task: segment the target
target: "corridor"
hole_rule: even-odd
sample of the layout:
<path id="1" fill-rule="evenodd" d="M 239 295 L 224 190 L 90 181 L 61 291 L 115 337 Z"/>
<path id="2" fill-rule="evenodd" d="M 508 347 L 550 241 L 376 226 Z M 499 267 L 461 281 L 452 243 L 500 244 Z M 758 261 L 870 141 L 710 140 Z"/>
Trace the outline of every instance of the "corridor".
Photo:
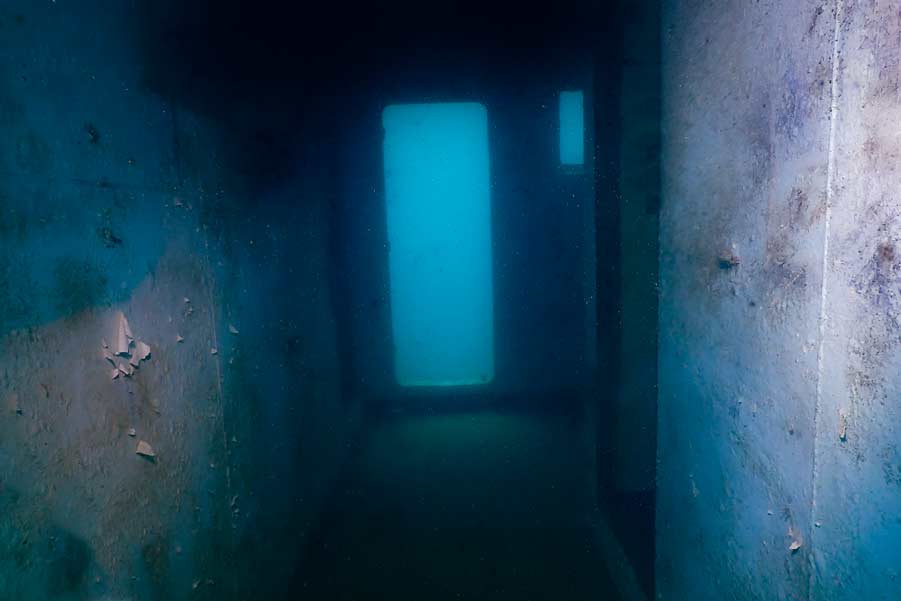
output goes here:
<path id="1" fill-rule="evenodd" d="M 387 415 L 367 433 L 327 509 L 321 528 L 309 547 L 308 571 L 299 584 L 312 598 L 410 600 L 592 600 L 617 599 L 601 555 L 594 490 L 589 424 L 580 413 L 484 410 L 435 415 Z"/>

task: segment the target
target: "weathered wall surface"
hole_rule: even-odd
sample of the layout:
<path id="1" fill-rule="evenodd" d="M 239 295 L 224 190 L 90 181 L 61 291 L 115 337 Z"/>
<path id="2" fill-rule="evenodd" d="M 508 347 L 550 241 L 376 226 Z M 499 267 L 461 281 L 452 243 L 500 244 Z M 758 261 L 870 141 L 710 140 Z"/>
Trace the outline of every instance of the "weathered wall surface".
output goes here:
<path id="1" fill-rule="evenodd" d="M 235 517 L 235 542 L 239 555 L 239 598 L 294 598 L 296 591 L 285 588 L 301 578 L 304 568 L 304 546 L 318 527 L 320 514 L 354 438 L 358 421 L 357 406 L 341 395 L 341 373 L 329 279 L 329 192 L 315 156 L 300 156 L 295 174 L 263 194 L 252 213 L 241 209 L 223 217 L 228 225 L 216 236 L 225 250 L 215 278 L 226 300 L 226 320 L 239 330 L 239 335 L 222 334 L 227 342 L 220 342 L 224 389 L 233 430 L 244 430 L 244 438 L 232 440 L 235 494 L 240 494 Z"/>
<path id="2" fill-rule="evenodd" d="M 808 595 L 815 409 L 825 198 L 828 153 L 833 26 L 831 9 L 816 1 L 786 2 L 667 2 L 663 13 L 663 202 L 661 226 L 660 372 L 657 519 L 657 589 L 662 599 L 803 599 Z M 789 546 L 796 541 L 803 545 L 793 553 Z"/>
<path id="3" fill-rule="evenodd" d="M 660 598 L 889 599 L 897 597 L 901 547 L 901 455 L 898 448 L 899 325 L 898 236 L 899 80 L 901 22 L 895 2 L 669 3 L 664 13 L 664 206 L 661 237 L 662 299 L 660 313 L 661 368 L 657 575 Z"/>
<path id="4" fill-rule="evenodd" d="M 277 599 L 285 585 L 351 436 L 354 412 L 340 400 L 338 362 L 329 286 L 327 174 L 311 167 L 285 177 L 278 188 L 255 189 L 253 174 L 234 171 L 229 131 L 144 89 L 144 58 L 135 46 L 140 20 L 130 3 L 97 2 L 75 5 L 10 1 L 0 7 L 0 260 L 0 600 L 236 598 L 250 590 Z M 129 377 L 113 378 L 101 342 L 114 343 L 118 311 L 125 313 L 136 337 L 149 343 L 153 354 Z M 153 462 L 134 453 L 139 439 L 151 444 L 157 455 Z"/>
<path id="5" fill-rule="evenodd" d="M 833 167 L 828 244 L 826 248 L 827 282 L 823 296 L 824 341 L 818 419 L 814 520 L 821 524 L 813 532 L 814 567 L 813 593 L 815 599 L 894 599 L 901 590 L 901 360 L 901 201 L 897 192 L 901 189 L 901 87 L 901 16 L 896 2 L 840 2 Z"/>

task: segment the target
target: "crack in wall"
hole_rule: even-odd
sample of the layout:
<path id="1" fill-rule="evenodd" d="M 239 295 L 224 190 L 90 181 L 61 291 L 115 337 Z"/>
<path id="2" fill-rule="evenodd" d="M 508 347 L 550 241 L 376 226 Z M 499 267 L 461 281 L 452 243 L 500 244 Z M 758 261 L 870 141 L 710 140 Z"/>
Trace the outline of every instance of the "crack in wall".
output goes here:
<path id="1" fill-rule="evenodd" d="M 811 542 L 810 546 L 811 562 L 808 586 L 808 600 L 813 601 L 815 594 L 815 580 L 817 573 L 816 561 L 813 557 L 817 512 L 817 493 L 819 442 L 821 429 L 824 362 L 826 327 L 828 317 L 826 309 L 827 304 L 830 232 L 831 226 L 831 212 L 834 193 L 836 121 L 838 109 L 838 93 L 839 59 L 841 39 L 841 25 L 844 9 L 844 0 L 835 0 L 830 98 L 829 130 L 825 205 L 819 318 L 818 324 L 817 377 L 814 416 L 813 452 L 811 486 L 811 503 L 809 524 Z"/>

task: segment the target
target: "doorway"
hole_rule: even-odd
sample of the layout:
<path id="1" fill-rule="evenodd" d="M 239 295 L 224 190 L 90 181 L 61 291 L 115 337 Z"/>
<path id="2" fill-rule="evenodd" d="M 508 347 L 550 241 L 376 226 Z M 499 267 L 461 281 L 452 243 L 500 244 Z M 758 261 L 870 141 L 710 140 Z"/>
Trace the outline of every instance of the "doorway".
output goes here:
<path id="1" fill-rule="evenodd" d="M 396 381 L 402 386 L 454 386 L 488 384 L 494 379 L 494 345 L 491 222 L 487 112 L 484 105 L 476 103 L 393 104 L 383 110 L 385 191 L 389 258 L 390 299 Z"/>

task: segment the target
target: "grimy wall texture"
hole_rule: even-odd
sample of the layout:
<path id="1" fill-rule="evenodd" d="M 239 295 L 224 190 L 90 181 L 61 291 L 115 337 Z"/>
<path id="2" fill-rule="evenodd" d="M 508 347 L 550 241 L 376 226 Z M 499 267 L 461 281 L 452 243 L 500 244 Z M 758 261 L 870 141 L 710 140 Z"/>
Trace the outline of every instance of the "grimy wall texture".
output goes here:
<path id="1" fill-rule="evenodd" d="M 898 441 L 901 352 L 899 323 L 899 206 L 898 137 L 901 19 L 896 2 L 878 0 L 722 2 L 666 1 L 663 16 L 663 207 L 661 218 L 660 370 L 657 543 L 657 588 L 661 599 L 888 599 L 897 597 L 901 559 L 901 457 Z"/>
<path id="2" fill-rule="evenodd" d="M 0 599 L 219 599 L 258 595 L 274 598 L 300 564 L 301 548 L 338 468 L 355 421 L 353 407 L 341 401 L 334 321 L 329 294 L 328 195 L 322 170 L 314 159 L 260 190 L 248 176 L 229 168 L 227 153 L 235 143 L 227 129 L 150 91 L 145 84 L 146 59 L 137 46 L 140 15 L 131 2 L 51 3 L 10 0 L 0 6 L 0 332 Z M 102 343 L 115 344 L 120 312 L 128 319 L 134 336 L 150 345 L 151 355 L 131 375 L 114 377 Z M 155 459 L 135 454 L 139 440 L 151 445 Z"/>

